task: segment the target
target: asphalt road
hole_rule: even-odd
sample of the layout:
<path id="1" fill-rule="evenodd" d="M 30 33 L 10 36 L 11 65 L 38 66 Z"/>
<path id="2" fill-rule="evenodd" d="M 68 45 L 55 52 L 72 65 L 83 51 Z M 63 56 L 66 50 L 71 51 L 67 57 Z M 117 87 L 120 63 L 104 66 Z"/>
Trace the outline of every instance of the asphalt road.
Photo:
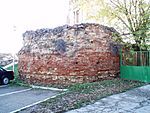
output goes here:
<path id="1" fill-rule="evenodd" d="M 57 91 L 46 90 L 38 89 L 29 88 L 25 87 L 15 86 L 0 86 L 0 113 L 11 113 L 9 112 L 13 113 L 18 110 L 25 107 L 33 105 L 49 98 L 58 94 L 60 93 Z"/>

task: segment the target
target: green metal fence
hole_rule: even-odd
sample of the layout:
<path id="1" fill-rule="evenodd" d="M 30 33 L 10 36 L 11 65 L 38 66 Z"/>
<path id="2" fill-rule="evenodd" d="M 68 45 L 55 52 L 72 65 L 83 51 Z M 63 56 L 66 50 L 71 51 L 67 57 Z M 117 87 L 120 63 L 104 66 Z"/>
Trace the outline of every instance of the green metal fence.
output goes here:
<path id="1" fill-rule="evenodd" d="M 136 80 L 144 82 L 150 82 L 150 51 L 121 51 L 120 56 L 120 72 L 121 78 L 131 80 Z"/>

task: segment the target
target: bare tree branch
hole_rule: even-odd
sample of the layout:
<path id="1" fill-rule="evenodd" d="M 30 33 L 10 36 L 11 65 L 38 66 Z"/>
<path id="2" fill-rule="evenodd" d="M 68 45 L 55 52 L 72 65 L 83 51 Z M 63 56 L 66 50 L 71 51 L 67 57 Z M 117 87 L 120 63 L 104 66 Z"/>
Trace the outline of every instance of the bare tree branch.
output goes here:
<path id="1" fill-rule="evenodd" d="M 132 35 L 132 33 L 122 33 L 121 35 L 125 36 L 130 35 Z"/>
<path id="2" fill-rule="evenodd" d="M 121 8 L 120 5 L 116 4 L 114 1 L 114 0 L 113 1 L 111 0 L 109 1 L 118 8 Z"/>
<path id="3" fill-rule="evenodd" d="M 129 25 L 127 25 L 127 24 L 122 18 L 117 15 L 116 16 L 127 28 L 131 31 L 132 31 Z"/>
<path id="4" fill-rule="evenodd" d="M 135 30 L 137 26 L 135 25 L 138 25 L 138 21 L 137 16 L 138 16 L 137 9 L 138 5 L 137 7 L 138 3 L 138 1 L 136 0 L 135 1 L 134 10 L 135 8 L 134 13 L 134 18 L 133 19 L 135 20 L 133 24 L 134 24 L 134 26 Z"/>

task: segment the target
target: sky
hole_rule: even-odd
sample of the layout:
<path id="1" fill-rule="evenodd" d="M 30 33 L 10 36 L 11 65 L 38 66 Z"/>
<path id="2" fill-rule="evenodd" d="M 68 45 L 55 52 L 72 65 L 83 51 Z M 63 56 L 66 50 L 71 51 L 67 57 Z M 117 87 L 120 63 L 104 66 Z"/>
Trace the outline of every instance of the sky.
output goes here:
<path id="1" fill-rule="evenodd" d="M 34 30 L 44 28 L 53 28 L 62 25 L 66 24 L 68 7 L 68 0 L 0 0 L 0 46 L 0 53 L 16 53 L 20 50 L 23 45 L 23 39 L 22 34 L 27 30 Z"/>

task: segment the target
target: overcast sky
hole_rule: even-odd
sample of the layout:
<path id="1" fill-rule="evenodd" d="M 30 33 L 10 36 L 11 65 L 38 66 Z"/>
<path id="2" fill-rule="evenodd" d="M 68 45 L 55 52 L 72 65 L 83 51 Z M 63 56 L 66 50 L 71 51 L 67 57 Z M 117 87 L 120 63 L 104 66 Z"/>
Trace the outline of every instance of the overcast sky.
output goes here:
<path id="1" fill-rule="evenodd" d="M 68 0 L 1 0 L 0 3 L 0 48 L 0 53 L 5 53 L 16 52 L 21 49 L 22 43 L 22 33 L 23 33 L 27 30 L 33 30 L 43 28 L 50 28 L 65 24 L 66 24 L 67 9 L 68 5 Z M 16 26 L 16 31 L 14 31 L 14 26 Z"/>

